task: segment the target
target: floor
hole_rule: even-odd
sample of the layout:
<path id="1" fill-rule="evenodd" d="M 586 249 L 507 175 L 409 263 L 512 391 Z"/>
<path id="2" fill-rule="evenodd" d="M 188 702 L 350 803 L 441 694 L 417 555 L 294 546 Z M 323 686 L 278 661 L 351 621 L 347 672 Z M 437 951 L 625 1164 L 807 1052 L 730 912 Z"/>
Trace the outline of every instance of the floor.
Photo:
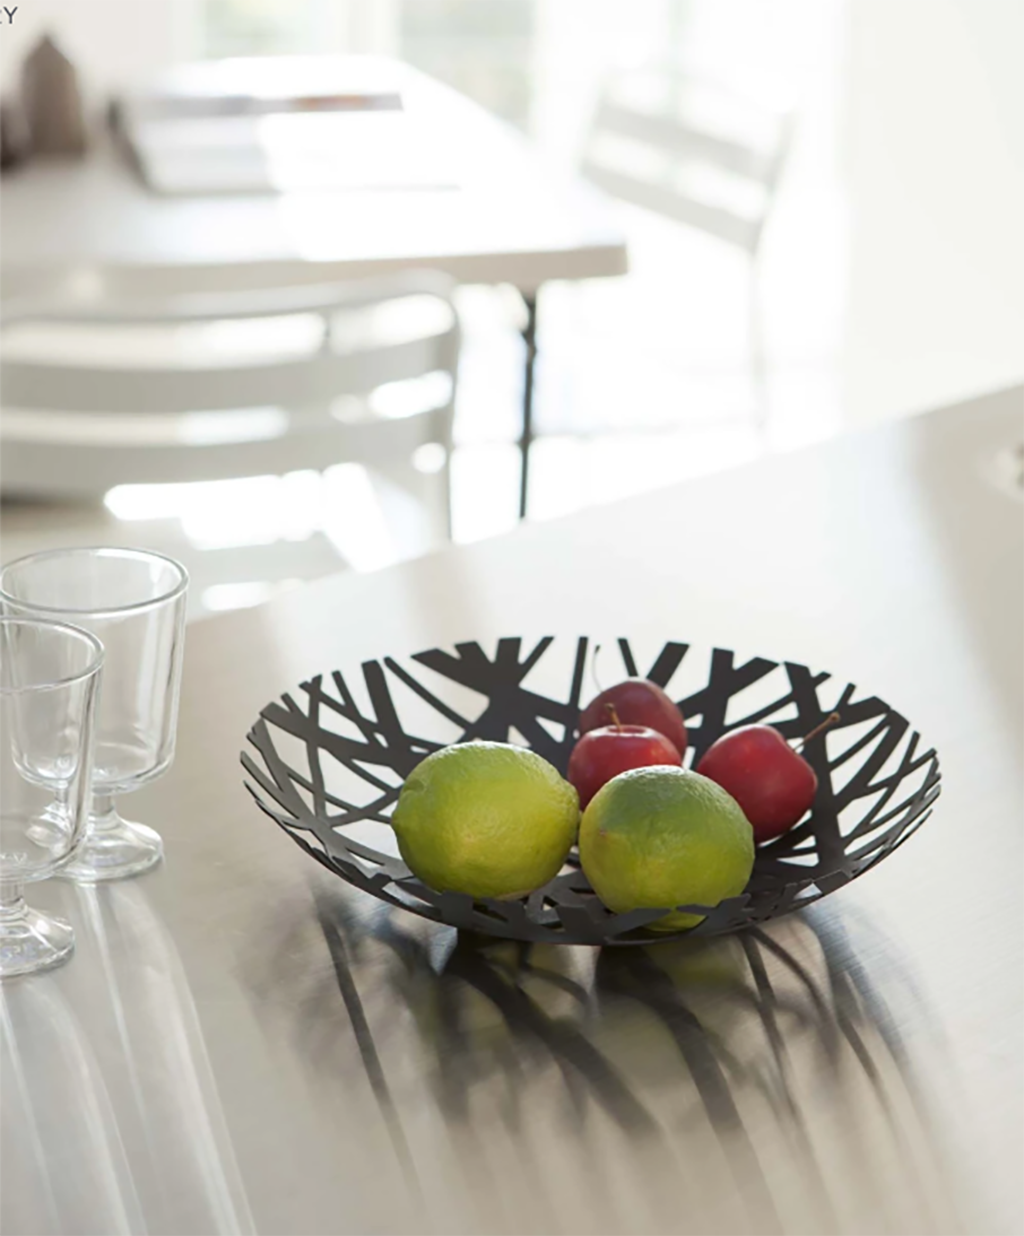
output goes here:
<path id="1" fill-rule="evenodd" d="M 671 224 L 638 215 L 630 219 L 631 273 L 625 278 L 546 287 L 541 299 L 536 395 L 537 440 L 531 460 L 530 518 L 541 520 L 749 460 L 766 451 L 786 449 L 830 435 L 841 426 L 837 367 L 819 320 L 803 329 L 782 297 L 764 307 L 769 359 L 766 401 L 752 378 L 748 335 L 750 271 L 743 254 Z M 0 521 L 3 559 L 62 544 L 119 543 L 147 545 L 181 557 L 193 574 L 192 616 L 253 604 L 297 582 L 341 569 L 374 570 L 418 552 L 363 468 L 344 464 L 322 476 L 308 473 L 197 485 L 125 487 L 112 491 L 101 508 L 5 504 Z M 522 303 L 511 289 L 469 288 L 459 292 L 464 335 L 452 470 L 454 539 L 463 543 L 502 533 L 516 525 L 519 476 L 518 433 L 522 372 Z"/>

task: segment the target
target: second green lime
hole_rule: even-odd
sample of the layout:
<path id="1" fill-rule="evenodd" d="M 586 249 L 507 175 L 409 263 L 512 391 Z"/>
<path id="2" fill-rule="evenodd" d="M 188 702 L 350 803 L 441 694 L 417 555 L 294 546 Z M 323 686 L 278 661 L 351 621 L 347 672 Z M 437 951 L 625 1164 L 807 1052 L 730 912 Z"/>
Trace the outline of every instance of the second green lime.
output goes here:
<path id="1" fill-rule="evenodd" d="M 582 868 L 602 902 L 616 913 L 642 908 L 667 909 L 682 905 L 712 906 L 743 891 L 751 875 L 754 856 L 753 830 L 734 798 L 705 776 L 674 767 L 652 767 L 626 771 L 607 783 L 590 802 L 580 824 L 579 846 Z M 653 922 L 653 930 L 674 930 L 694 927 L 703 916 L 675 911 Z"/>

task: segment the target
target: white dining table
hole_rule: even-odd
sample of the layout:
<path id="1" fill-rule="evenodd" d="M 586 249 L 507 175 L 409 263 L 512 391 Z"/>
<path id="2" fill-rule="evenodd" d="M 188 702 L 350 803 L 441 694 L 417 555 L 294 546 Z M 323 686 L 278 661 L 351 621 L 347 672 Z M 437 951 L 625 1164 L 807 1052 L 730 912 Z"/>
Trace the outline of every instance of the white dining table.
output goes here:
<path id="1" fill-rule="evenodd" d="M 1017 388 L 572 516 L 370 574 L 327 578 L 252 610 L 201 620 L 189 627 L 176 765 L 123 806 L 164 834 L 164 866 L 134 881 L 88 888 L 53 881 L 32 887 L 33 902 L 73 919 L 79 951 L 64 968 L 7 985 L 0 994 L 3 1084 L 1 1228 L 12 1233 L 535 1233 L 1015 1236 L 1024 1229 L 1021 1191 L 1024 923 L 1021 889 L 1022 581 L 1021 389 Z M 581 636 L 658 650 L 666 639 L 811 665 L 891 703 L 939 754 L 944 790 L 925 826 L 875 868 L 811 907 L 738 935 L 619 949 L 475 941 L 355 890 L 305 855 L 245 794 L 238 755 L 261 708 L 313 675 L 473 639 L 492 649 L 500 636 Z"/>
<path id="2" fill-rule="evenodd" d="M 212 290 L 259 288 L 348 279 L 413 268 L 440 269 L 463 283 L 510 284 L 522 294 L 526 307 L 522 430 L 523 467 L 521 502 L 525 511 L 528 452 L 533 433 L 533 392 L 538 293 L 545 282 L 621 275 L 627 270 L 626 243 L 614 209 L 598 190 L 548 165 L 524 135 L 457 92 L 399 61 L 339 58 L 338 80 L 357 70 L 360 80 L 377 75 L 401 95 L 404 113 L 433 151 L 438 164 L 437 183 L 382 187 L 356 179 L 338 187 L 307 187 L 285 180 L 274 192 L 158 193 L 146 185 L 120 143 L 101 140 L 84 160 L 37 160 L 4 174 L 0 187 L 0 293 L 6 298 L 35 293 L 135 297 Z"/>

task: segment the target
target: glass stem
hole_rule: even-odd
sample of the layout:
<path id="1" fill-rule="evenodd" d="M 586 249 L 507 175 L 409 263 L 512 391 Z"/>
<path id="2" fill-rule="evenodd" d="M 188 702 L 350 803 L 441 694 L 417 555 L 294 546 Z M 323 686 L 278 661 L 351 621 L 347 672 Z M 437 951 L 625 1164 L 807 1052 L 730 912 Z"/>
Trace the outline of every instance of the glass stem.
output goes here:
<path id="1" fill-rule="evenodd" d="M 23 898 L 23 884 L 19 881 L 0 881 L 0 929 L 24 917 L 27 908 Z"/>
<path id="2" fill-rule="evenodd" d="M 97 831 L 112 828 L 118 824 L 120 819 L 115 807 L 114 796 L 108 793 L 93 793 L 89 820 L 90 830 Z"/>

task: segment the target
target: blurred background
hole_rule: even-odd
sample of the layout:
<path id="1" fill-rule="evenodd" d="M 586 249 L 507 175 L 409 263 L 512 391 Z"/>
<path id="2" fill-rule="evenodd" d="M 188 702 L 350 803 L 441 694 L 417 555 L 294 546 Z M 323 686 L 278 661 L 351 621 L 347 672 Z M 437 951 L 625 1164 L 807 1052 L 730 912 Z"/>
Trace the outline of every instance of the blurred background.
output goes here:
<path id="1" fill-rule="evenodd" d="M 524 386 L 531 385 L 527 519 L 542 520 L 1020 381 L 1024 332 L 1024 94 L 1017 56 L 1024 41 L 1024 7 L 1015 0 L 123 0 L 23 0 L 0 34 L 5 166 L 1 183 L 3 557 L 50 545 L 116 540 L 168 549 L 193 570 L 196 614 L 254 603 L 299 580 L 345 568 L 372 570 L 446 542 L 478 540 L 514 528 L 522 511 Z M 227 175 L 228 155 L 197 159 L 227 95 L 244 111 L 272 70 L 238 78 L 234 58 L 340 56 L 322 73 L 303 60 L 260 114 L 269 153 L 256 181 Z M 269 130 L 288 98 L 320 91 L 307 122 L 398 109 L 420 128 L 351 141 L 326 128 L 330 161 Z M 195 61 L 222 62 L 200 78 L 166 74 Z"/>

